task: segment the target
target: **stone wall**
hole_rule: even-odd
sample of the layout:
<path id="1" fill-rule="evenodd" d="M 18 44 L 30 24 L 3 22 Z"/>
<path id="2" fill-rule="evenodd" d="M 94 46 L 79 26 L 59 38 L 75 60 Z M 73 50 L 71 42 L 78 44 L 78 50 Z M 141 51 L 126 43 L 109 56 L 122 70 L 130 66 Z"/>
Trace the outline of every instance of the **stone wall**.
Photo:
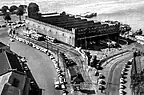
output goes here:
<path id="1" fill-rule="evenodd" d="M 53 37 L 59 40 L 60 41 L 61 41 L 72 46 L 75 46 L 75 29 L 72 29 L 72 31 L 67 30 L 53 25 L 49 24 L 36 20 L 35 20 L 31 18 L 27 18 L 26 21 L 27 28 L 28 27 L 31 29 L 33 29 L 40 33 L 44 34 L 48 36 Z"/>

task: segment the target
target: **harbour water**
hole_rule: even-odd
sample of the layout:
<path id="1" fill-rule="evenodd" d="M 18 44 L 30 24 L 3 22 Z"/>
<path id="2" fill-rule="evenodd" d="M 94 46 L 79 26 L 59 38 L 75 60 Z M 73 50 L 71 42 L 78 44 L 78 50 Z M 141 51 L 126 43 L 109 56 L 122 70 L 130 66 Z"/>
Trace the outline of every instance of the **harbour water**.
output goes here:
<path id="1" fill-rule="evenodd" d="M 91 19 L 96 20 L 101 20 L 99 21 L 109 20 L 117 20 L 123 23 L 130 24 L 134 31 L 140 28 L 143 30 L 144 30 L 144 0 L 13 0 L 15 1 L 9 0 L 1 0 L 0 5 L 1 7 L 4 3 L 6 5 L 17 4 L 27 4 L 31 2 L 35 2 L 39 5 L 41 13 L 42 12 L 60 12 L 65 11 L 68 13 L 75 14 L 79 14 L 89 12 L 95 12 L 99 15 L 96 17 Z"/>
<path id="2" fill-rule="evenodd" d="M 41 6 L 44 2 L 48 2 L 49 1 L 45 1 L 38 4 L 40 4 L 41 10 L 43 12 L 45 12 L 46 8 L 49 11 L 66 11 L 68 13 L 75 14 L 79 14 L 89 12 L 97 12 L 98 14 L 98 16 L 91 19 L 100 21 L 109 20 L 117 20 L 123 23 L 130 24 L 130 25 L 134 31 L 140 28 L 143 30 L 144 30 L 144 1 L 142 0 L 56 0 L 50 3 L 48 3 L 46 4 L 51 6 L 49 7 Z"/>

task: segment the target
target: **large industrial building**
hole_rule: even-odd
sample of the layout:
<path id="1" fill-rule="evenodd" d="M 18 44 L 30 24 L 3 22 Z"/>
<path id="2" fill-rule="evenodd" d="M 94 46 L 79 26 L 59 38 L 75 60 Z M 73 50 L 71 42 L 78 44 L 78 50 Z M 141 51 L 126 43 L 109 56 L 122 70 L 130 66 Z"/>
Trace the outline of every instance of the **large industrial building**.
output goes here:
<path id="1" fill-rule="evenodd" d="M 111 22 L 99 22 L 89 21 L 86 19 L 82 19 L 82 18 L 71 15 L 65 14 L 51 14 L 53 15 L 48 14 L 46 15 L 40 15 L 42 16 L 36 19 L 32 18 L 28 18 L 26 19 L 27 27 L 30 29 L 32 29 L 39 33 L 55 38 L 60 41 L 70 45 L 74 47 L 78 47 L 87 48 L 89 42 L 93 40 L 95 41 L 99 41 L 101 39 L 108 38 L 106 37 L 111 38 L 117 40 L 119 33 L 119 26 L 120 26 L 119 22 L 109 23 Z"/>

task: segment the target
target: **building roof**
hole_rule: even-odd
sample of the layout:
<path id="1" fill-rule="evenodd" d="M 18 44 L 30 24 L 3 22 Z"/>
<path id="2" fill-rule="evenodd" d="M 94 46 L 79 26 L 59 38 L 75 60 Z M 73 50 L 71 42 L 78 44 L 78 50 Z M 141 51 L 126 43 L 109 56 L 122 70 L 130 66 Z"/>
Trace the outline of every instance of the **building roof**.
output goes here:
<path id="1" fill-rule="evenodd" d="M 88 25 L 92 25 L 97 24 L 99 23 L 94 23 L 94 21 L 87 21 L 87 19 L 82 19 L 71 15 L 67 15 L 59 14 L 60 15 L 49 16 L 45 17 L 47 16 L 42 16 L 39 20 L 43 22 L 47 23 L 60 27 L 68 30 L 72 30 L 72 28 L 75 28 L 84 27 Z"/>
<path id="2" fill-rule="evenodd" d="M 11 72 L 9 72 L 5 74 L 0 76 L 0 95 L 1 95 L 2 92 L 5 85 L 8 81 L 11 74 Z"/>
<path id="3" fill-rule="evenodd" d="M 6 45 L 1 42 L 0 43 L 0 48 L 6 46 Z"/>
<path id="4" fill-rule="evenodd" d="M 0 76 L 0 95 L 19 95 L 19 91 L 20 93 L 23 89 L 24 90 L 28 92 L 29 89 L 26 88 L 25 90 L 25 85 L 28 85 L 30 83 L 25 81 L 29 80 L 26 76 L 25 74 L 24 76 L 24 74 L 17 71 L 10 71 Z M 19 80 L 16 82 L 20 85 L 17 86 L 14 86 L 14 79 L 15 79 Z M 23 93 L 27 93 L 25 92 L 23 91 Z M 25 94 L 23 95 L 27 95 L 29 94 Z"/>
<path id="5" fill-rule="evenodd" d="M 10 69 L 10 65 L 8 59 L 7 61 L 6 53 L 2 51 L 0 51 L 0 63 L 1 61 L 0 66 L 0 74 L 4 74 L 3 73 L 8 71 Z"/>
<path id="6" fill-rule="evenodd" d="M 114 23 L 108 22 L 94 22 L 93 20 L 89 21 L 86 19 L 82 19 L 82 18 L 67 14 L 58 14 L 56 15 L 52 15 L 48 16 L 44 15 L 45 16 L 41 15 L 43 16 L 37 20 L 39 20 L 43 22 L 47 23 L 60 27 L 68 30 L 72 30 L 72 28 L 79 29 L 87 27 L 99 27 L 103 25 L 108 26 L 114 25 L 119 23 L 116 21 Z"/>
<path id="7" fill-rule="evenodd" d="M 10 70 L 8 69 L 17 69 L 17 71 L 23 72 L 22 68 L 18 59 L 17 58 L 16 54 L 15 54 L 11 51 L 5 50 L 1 50 L 0 53 L 0 63 L 1 61 L 0 66 L 1 64 L 0 69 L 0 75 L 8 71 Z"/>
<path id="8" fill-rule="evenodd" d="M 23 70 L 18 59 L 16 55 L 11 52 L 6 52 L 6 54 L 8 58 L 8 60 L 12 69 L 17 69 L 17 71 L 19 71 L 23 72 Z"/>
<path id="9" fill-rule="evenodd" d="M 9 49 L 9 46 L 5 45 L 4 43 L 0 42 L 0 49 Z"/>

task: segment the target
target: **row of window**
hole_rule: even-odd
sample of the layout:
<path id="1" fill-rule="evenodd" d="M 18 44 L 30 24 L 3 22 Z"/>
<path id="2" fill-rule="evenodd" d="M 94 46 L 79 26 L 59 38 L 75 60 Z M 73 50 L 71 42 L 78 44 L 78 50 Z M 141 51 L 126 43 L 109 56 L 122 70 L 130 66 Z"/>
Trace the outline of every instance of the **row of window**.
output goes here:
<path id="1" fill-rule="evenodd" d="M 75 30 L 78 32 L 90 31 L 102 29 L 107 29 L 116 27 L 117 26 L 113 26 L 103 25 L 99 25 L 101 26 L 96 26 L 85 28 Z"/>
<path id="2" fill-rule="evenodd" d="M 32 30 L 36 31 L 36 32 L 40 31 L 33 28 Z M 65 33 L 62 33 L 62 36 L 66 36 Z M 71 39 L 71 35 L 69 38 Z M 42 32 L 45 34 L 47 33 Z M 51 30 L 48 31 L 51 32 Z M 58 33 L 56 32 L 55 32 L 56 34 Z"/>
<path id="3" fill-rule="evenodd" d="M 30 23 L 27 24 L 31 26 L 34 26 L 33 29 L 34 30 L 37 32 L 39 31 L 39 28 L 40 28 L 40 30 L 44 30 L 43 33 L 46 34 L 48 34 L 45 32 L 53 32 L 50 30 L 46 31 L 46 30 L 45 26 L 43 29 L 42 27 L 41 29 L 39 25 L 36 27 L 36 25 L 34 24 L 30 25 Z M 62 33 L 62 36 L 66 36 L 65 33 Z M 58 32 L 55 32 L 56 35 Z M 71 35 L 69 38 L 71 39 Z M 34 28 L 38 28 L 36 29 Z"/>
<path id="4" fill-rule="evenodd" d="M 105 29 L 101 29 L 97 31 L 90 31 L 79 33 L 77 33 L 77 36 L 79 37 L 83 37 L 87 36 L 85 37 L 96 35 L 106 34 L 107 32 L 107 34 L 111 33 L 115 33 L 116 31 L 119 32 L 117 30 L 113 29 L 108 29 L 110 30 Z"/>
<path id="5" fill-rule="evenodd" d="M 91 31 L 87 30 L 82 32 L 76 32 L 77 34 L 81 34 L 94 33 L 104 32 L 117 31 L 116 28 L 117 27 L 111 27 L 107 28 L 104 28 L 92 30 Z"/>

